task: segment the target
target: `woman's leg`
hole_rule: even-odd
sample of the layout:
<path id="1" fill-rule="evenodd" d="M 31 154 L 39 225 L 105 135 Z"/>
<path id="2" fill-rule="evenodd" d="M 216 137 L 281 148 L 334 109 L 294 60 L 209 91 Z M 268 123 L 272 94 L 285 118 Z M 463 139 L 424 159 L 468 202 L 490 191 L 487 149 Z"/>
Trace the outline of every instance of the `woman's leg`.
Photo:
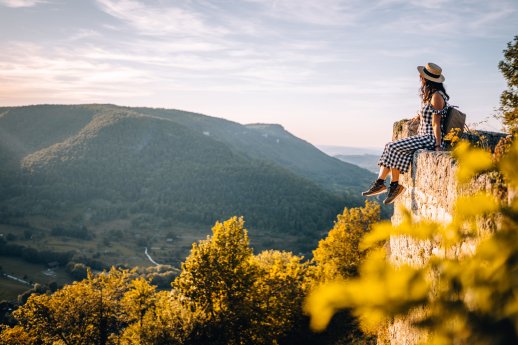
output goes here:
<path id="1" fill-rule="evenodd" d="M 426 136 L 414 136 L 412 137 L 404 138 L 387 144 L 386 149 L 386 154 L 381 165 L 388 166 L 392 169 L 397 169 L 392 176 L 393 181 L 398 181 L 399 175 L 407 172 L 411 164 L 414 152 L 419 149 L 430 147 L 430 139 Z"/>
<path id="2" fill-rule="evenodd" d="M 398 183 L 400 173 L 406 173 L 412 161 L 413 154 L 417 149 L 430 147 L 430 139 L 425 136 L 414 136 L 412 137 L 404 138 L 393 142 L 387 143 L 378 163 L 381 166 L 379 175 L 380 179 L 387 176 L 389 172 L 382 168 L 385 166 L 390 167 L 392 178 L 387 198 L 384 201 L 385 204 L 389 204 L 393 202 L 395 198 L 403 192 L 406 189 Z M 376 181 L 369 191 L 363 193 L 363 195 L 377 195 L 375 188 L 381 189 L 382 187 L 380 181 Z"/>
<path id="3" fill-rule="evenodd" d="M 386 167 L 382 166 L 380 166 L 380 168 L 378 178 L 379 179 L 385 180 L 388 175 L 388 174 L 390 171 L 390 169 Z"/>
<path id="4" fill-rule="evenodd" d="M 396 168 L 392 168 L 390 169 L 391 175 L 391 182 L 393 183 L 398 182 L 400 173 L 400 172 L 401 171 Z"/>
<path id="5" fill-rule="evenodd" d="M 380 165 L 380 169 L 378 179 L 372 183 L 372 184 L 368 190 L 362 193 L 363 196 L 370 196 L 377 195 L 383 193 L 387 191 L 387 187 L 385 186 L 384 181 L 388 174 L 390 170 L 389 168 Z"/>

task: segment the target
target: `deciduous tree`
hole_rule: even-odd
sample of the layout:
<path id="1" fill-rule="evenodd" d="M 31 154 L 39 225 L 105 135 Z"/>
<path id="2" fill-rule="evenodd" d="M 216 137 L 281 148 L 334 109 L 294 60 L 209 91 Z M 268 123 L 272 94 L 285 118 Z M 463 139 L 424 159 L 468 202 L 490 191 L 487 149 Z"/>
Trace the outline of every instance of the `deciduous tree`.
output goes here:
<path id="1" fill-rule="evenodd" d="M 87 279 L 67 285 L 62 289 L 50 295 L 43 294 L 31 296 L 26 303 L 13 313 L 23 329 L 32 337 L 45 344 L 59 342 L 66 344 L 108 344 L 110 338 L 118 336 L 123 327 L 123 321 L 121 317 L 124 312 L 121 302 L 122 297 L 128 289 L 131 277 L 130 272 L 113 269 L 109 272 L 96 275 L 89 272 Z"/>
<path id="2" fill-rule="evenodd" d="M 302 317 L 302 303 L 306 293 L 306 281 L 307 263 L 302 262 L 302 257 L 296 256 L 291 253 L 273 250 L 268 250 L 261 253 L 253 258 L 254 265 L 257 269 L 257 277 L 254 284 L 252 295 L 255 315 L 250 333 L 254 344 L 277 344 L 278 340 L 290 332 L 296 324 L 300 322 Z"/>
<path id="3" fill-rule="evenodd" d="M 500 99 L 500 115 L 504 124 L 510 132 L 516 133 L 518 129 L 518 36 L 515 36 L 513 41 L 508 43 L 507 47 L 504 51 L 504 59 L 500 61 L 498 66 L 507 83 L 507 89 L 502 92 Z"/>
<path id="4" fill-rule="evenodd" d="M 357 274 L 358 266 L 364 257 L 364 253 L 359 248 L 359 244 L 361 239 L 380 218 L 380 207 L 378 203 L 367 201 L 364 207 L 350 208 L 345 208 L 342 214 L 338 215 L 336 222 L 326 238 L 320 241 L 316 250 L 313 251 L 314 259 L 315 285 L 337 279 L 343 279 L 355 276 Z"/>
<path id="5" fill-rule="evenodd" d="M 249 332 L 253 310 L 251 295 L 256 275 L 256 270 L 252 263 L 252 250 L 249 245 L 248 235 L 242 218 L 234 217 L 222 223 L 216 223 L 212 230 L 212 236 L 193 245 L 190 255 L 182 265 L 182 271 L 173 283 L 173 287 L 184 296 L 193 309 L 207 315 L 206 322 L 198 327 L 199 337 L 198 342 L 204 342 L 216 344 L 240 344 L 249 340 Z"/>

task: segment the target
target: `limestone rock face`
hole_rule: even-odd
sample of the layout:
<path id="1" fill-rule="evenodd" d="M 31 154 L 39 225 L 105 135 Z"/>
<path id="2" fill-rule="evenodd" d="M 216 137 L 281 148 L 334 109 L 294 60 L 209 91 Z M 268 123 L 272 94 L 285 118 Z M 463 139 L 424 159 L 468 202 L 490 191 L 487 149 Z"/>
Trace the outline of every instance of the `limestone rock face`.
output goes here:
<path id="1" fill-rule="evenodd" d="M 392 222 L 395 226 L 402 221 L 402 207 L 409 210 L 414 220 L 431 220 L 446 223 L 452 220 L 452 209 L 456 199 L 462 195 L 468 195 L 478 191 L 485 191 L 503 200 L 507 200 L 507 189 L 494 173 L 482 174 L 465 186 L 459 186 L 455 178 L 457 164 L 448 151 L 440 152 L 420 150 L 415 153 L 410 171 L 400 177 L 400 183 L 407 188 L 402 195 L 396 200 Z M 430 241 L 418 241 L 406 236 L 393 236 L 387 245 L 388 249 L 388 259 L 396 265 L 407 264 L 418 267 L 424 265 L 432 255 L 446 255 L 442 252 L 437 243 Z M 427 336 L 411 325 L 411 319 L 416 315 L 412 315 L 407 318 L 398 318 L 392 321 L 379 339 L 378 344 L 417 344 Z M 496 223 L 488 219 L 481 219 L 479 223 L 480 237 L 466 242 L 455 248 L 449 249 L 447 255 L 461 257 L 473 253 L 478 242 L 484 235 L 496 231 Z M 394 124 L 393 139 L 400 139 L 416 133 L 416 128 L 408 125 L 408 121 L 404 120 Z M 496 144 L 503 134 L 484 132 L 491 142 Z M 417 315 L 424 311 L 416 311 Z"/>

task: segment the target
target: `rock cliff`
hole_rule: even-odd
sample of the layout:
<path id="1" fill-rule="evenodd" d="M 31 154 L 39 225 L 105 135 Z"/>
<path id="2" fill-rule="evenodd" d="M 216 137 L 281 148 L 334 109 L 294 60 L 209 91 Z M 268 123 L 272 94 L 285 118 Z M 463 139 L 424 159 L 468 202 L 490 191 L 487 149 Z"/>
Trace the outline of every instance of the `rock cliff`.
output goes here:
<path id="1" fill-rule="evenodd" d="M 412 166 L 410 172 L 401 176 L 400 181 L 406 188 L 405 192 L 396 201 L 392 223 L 396 225 L 402 221 L 402 207 L 409 210 L 415 220 L 430 220 L 446 223 L 452 219 L 452 209 L 455 201 L 459 196 L 473 193 L 479 191 L 485 191 L 502 199 L 507 200 L 507 189 L 498 176 L 494 172 L 480 175 L 465 186 L 460 186 L 455 179 L 457 165 L 450 152 L 438 152 L 419 150 L 414 155 Z M 445 254 L 439 248 L 438 244 L 431 241 L 418 241 L 406 236 L 393 236 L 387 244 L 388 254 L 388 259 L 397 265 L 406 264 L 417 266 L 425 264 L 432 255 L 451 255 L 460 257 L 473 253 L 476 245 L 483 236 L 496 230 L 495 220 L 489 219 L 480 219 L 478 226 L 480 230 L 479 237 L 463 243 L 459 246 L 450 250 Z M 379 344 L 395 344 L 399 345 L 419 343 L 426 335 L 411 325 L 412 315 L 405 318 L 398 318 L 389 323 L 388 328 L 384 329 L 378 340 Z M 394 124 L 393 140 L 413 135 L 416 129 L 409 125 L 408 121 L 403 120 Z M 485 145 L 493 150 L 496 144 L 506 134 L 487 132 L 480 132 L 485 138 Z M 426 312 L 422 310 L 416 311 L 416 315 Z M 474 140 L 468 135 L 464 135 L 469 139 Z"/>

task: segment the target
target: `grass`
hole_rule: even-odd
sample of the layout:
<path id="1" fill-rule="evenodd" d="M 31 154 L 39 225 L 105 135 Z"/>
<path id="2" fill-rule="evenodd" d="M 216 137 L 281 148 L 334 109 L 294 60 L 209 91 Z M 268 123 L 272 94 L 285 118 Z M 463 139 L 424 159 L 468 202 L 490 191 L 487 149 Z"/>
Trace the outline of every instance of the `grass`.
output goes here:
<path id="1" fill-rule="evenodd" d="M 6 257 L 0 256 L 0 265 L 2 268 L 3 273 L 9 274 L 33 283 L 48 284 L 52 282 L 56 282 L 59 285 L 70 283 L 71 279 L 65 271 L 65 269 L 61 267 L 53 270 L 55 276 L 46 275 L 45 272 L 48 272 L 46 266 L 42 264 L 29 263 L 20 258 Z"/>
<path id="2" fill-rule="evenodd" d="M 0 265 L 2 268 L 2 272 L 25 280 L 31 283 L 48 284 L 52 282 L 56 282 L 60 286 L 70 283 L 72 280 L 70 276 L 65 272 L 64 268 L 58 268 L 52 271 L 56 274 L 54 276 L 50 276 L 44 273 L 49 273 L 46 266 L 42 264 L 37 264 L 29 263 L 19 258 L 6 257 L 0 256 Z M 5 300 L 16 301 L 18 295 L 30 289 L 32 286 L 27 285 L 5 277 L 0 277 L 0 300 Z"/>
<path id="3" fill-rule="evenodd" d="M 4 277 L 0 277 L 0 301 L 5 300 L 12 301 L 16 301 L 18 295 L 28 290 L 30 287 L 26 285 Z"/>

